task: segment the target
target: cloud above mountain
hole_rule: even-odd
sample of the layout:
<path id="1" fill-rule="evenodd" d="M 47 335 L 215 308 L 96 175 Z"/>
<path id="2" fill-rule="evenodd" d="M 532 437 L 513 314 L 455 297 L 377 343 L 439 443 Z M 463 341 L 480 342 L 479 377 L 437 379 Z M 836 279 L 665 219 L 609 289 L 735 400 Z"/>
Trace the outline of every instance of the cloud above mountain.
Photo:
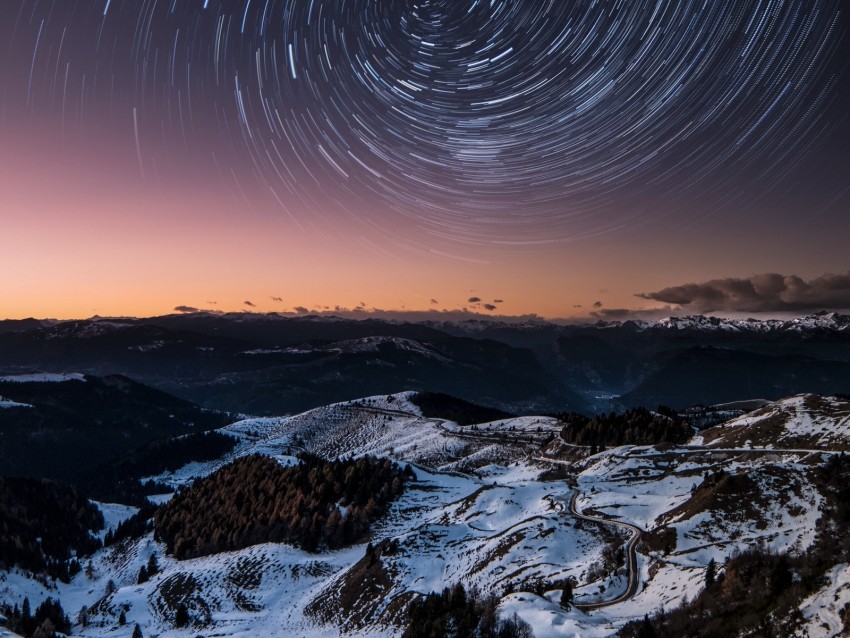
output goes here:
<path id="1" fill-rule="evenodd" d="M 701 283 L 688 283 L 663 289 L 655 292 L 637 294 L 640 298 L 683 307 L 690 312 L 766 312 L 832 310 L 850 309 L 850 271 L 845 274 L 828 274 L 806 281 L 799 276 L 770 273 L 757 275 L 747 278 L 730 278 L 716 279 Z"/>

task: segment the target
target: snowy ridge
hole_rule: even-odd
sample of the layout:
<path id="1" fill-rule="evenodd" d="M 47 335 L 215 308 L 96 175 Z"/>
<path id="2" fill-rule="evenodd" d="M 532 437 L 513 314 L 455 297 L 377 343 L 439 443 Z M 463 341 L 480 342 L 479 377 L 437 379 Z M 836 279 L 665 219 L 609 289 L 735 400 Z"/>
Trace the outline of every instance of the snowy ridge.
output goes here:
<path id="1" fill-rule="evenodd" d="M 600 322 L 593 325 L 603 328 L 612 328 L 630 326 L 640 332 L 653 331 L 663 332 L 668 331 L 690 332 L 779 334 L 786 333 L 797 333 L 817 331 L 838 332 L 850 332 L 850 316 L 834 312 L 822 312 L 789 320 L 777 319 L 734 319 L 701 315 L 673 316 L 653 322 L 639 320 Z"/>
<path id="2" fill-rule="evenodd" d="M 294 347 L 260 348 L 246 351 L 242 354 L 255 355 L 286 354 L 308 354 L 316 352 L 325 352 L 331 354 L 356 353 L 376 353 L 386 348 L 415 353 L 426 357 L 446 362 L 450 360 L 426 345 L 414 340 L 400 337 L 376 336 L 371 336 L 358 339 L 334 342 L 330 345 L 311 347 L 306 344 Z"/>
<path id="3" fill-rule="evenodd" d="M 85 382 L 85 375 L 78 373 L 32 373 L 28 374 L 20 374 L 16 375 L 0 376 L 0 382 L 13 383 L 59 383 L 73 381 L 78 381 Z"/>
<path id="4" fill-rule="evenodd" d="M 73 337 L 88 339 L 103 336 L 103 335 L 134 327 L 135 324 L 125 321 L 106 319 L 93 319 L 86 321 L 75 321 L 58 323 L 50 328 L 46 331 L 46 338 L 51 339 Z"/>
<path id="5" fill-rule="evenodd" d="M 751 445 L 771 449 L 850 450 L 850 401 L 835 397 L 823 397 L 818 395 L 804 394 L 778 401 L 755 411 L 704 431 L 691 442 L 696 445 L 705 445 L 714 447 Z"/>
<path id="6" fill-rule="evenodd" d="M 7 399 L 0 395 L 0 409 L 7 408 L 17 408 L 19 407 L 30 408 L 34 407 L 30 404 L 22 403 Z"/>

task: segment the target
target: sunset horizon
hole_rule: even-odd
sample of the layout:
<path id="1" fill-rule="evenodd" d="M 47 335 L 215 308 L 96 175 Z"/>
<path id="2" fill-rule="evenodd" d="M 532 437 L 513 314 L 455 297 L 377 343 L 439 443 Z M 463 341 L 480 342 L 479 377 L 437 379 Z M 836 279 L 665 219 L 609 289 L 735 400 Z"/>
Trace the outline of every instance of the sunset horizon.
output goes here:
<path id="1" fill-rule="evenodd" d="M 850 77 L 846 11 L 834 0 L 817 1 L 804 11 L 774 0 L 768 21 L 756 5 L 733 9 L 733 3 L 652 11 L 641 2 L 627 8 L 603 3 L 558 7 L 474 3 L 469 11 L 438 2 L 330 9 L 322 3 L 287 10 L 284 2 L 196 2 L 154 3 L 19 0 L 0 7 L 0 31 L 8 45 L 0 54 L 0 316 L 11 317 L 151 316 L 184 306 L 205 310 L 290 309 L 461 310 L 478 296 L 482 313 L 567 319 L 644 312 L 770 312 L 850 308 L 846 243 L 850 233 Z"/>

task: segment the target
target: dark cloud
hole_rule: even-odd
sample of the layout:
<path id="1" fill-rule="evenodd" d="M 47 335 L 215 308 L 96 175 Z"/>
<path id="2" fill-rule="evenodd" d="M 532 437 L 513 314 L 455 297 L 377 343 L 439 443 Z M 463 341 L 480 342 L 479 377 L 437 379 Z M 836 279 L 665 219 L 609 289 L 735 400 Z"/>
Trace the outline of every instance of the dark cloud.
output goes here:
<path id="1" fill-rule="evenodd" d="M 481 302 L 481 298 L 474 296 L 475 297 L 471 297 L 468 299 L 468 303 L 476 304 Z"/>
<path id="2" fill-rule="evenodd" d="M 603 304 L 601 301 L 596 301 L 593 305 L 594 308 L 602 308 Z"/>
<path id="3" fill-rule="evenodd" d="M 747 278 L 733 278 L 717 279 L 702 283 L 690 283 L 671 287 L 655 292 L 639 294 L 640 298 L 686 307 L 688 311 L 705 312 L 725 311 L 738 312 L 755 312 L 808 311 L 827 309 L 850 309 L 850 272 L 841 275 L 827 274 L 807 282 L 798 276 L 772 273 L 757 275 Z"/>
<path id="4" fill-rule="evenodd" d="M 216 301 L 207 301 L 206 303 L 209 305 L 218 305 L 218 302 Z"/>
<path id="5" fill-rule="evenodd" d="M 501 304 L 505 302 L 501 299 L 496 299 L 492 302 L 495 304 Z"/>
<path id="6" fill-rule="evenodd" d="M 431 305 L 438 305 L 439 303 L 439 301 L 435 299 L 432 298 L 430 301 Z"/>
<path id="7" fill-rule="evenodd" d="M 183 305 L 174 307 L 174 311 L 180 313 L 194 313 L 201 312 L 200 309 L 194 307 Z"/>
<path id="8" fill-rule="evenodd" d="M 271 300 L 277 302 L 282 303 L 283 301 L 283 299 L 281 297 L 271 296 Z"/>
<path id="9" fill-rule="evenodd" d="M 297 306 L 293 309 L 296 313 L 304 315 L 309 314 L 310 311 L 305 307 L 301 306 Z"/>
<path id="10" fill-rule="evenodd" d="M 252 307 L 256 307 L 256 305 L 250 301 L 247 301 L 247 300 L 242 303 L 246 306 Z"/>
<path id="11" fill-rule="evenodd" d="M 489 311 L 493 311 L 497 309 L 497 306 L 496 306 L 492 304 L 484 304 L 484 308 Z"/>

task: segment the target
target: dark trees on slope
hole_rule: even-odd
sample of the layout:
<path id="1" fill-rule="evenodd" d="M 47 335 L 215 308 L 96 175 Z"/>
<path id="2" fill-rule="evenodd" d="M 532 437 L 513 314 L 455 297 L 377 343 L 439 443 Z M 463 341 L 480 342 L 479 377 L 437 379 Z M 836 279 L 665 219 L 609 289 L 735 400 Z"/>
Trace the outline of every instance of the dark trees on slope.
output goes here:
<path id="1" fill-rule="evenodd" d="M 498 602 L 494 596 L 482 596 L 474 591 L 467 592 L 463 585 L 459 583 L 450 588 L 446 588 L 440 593 L 432 593 L 413 601 L 408 608 L 408 624 L 401 638 L 441 638 L 445 636 L 456 638 L 532 638 L 533 634 L 529 625 L 516 615 L 506 619 L 500 619 L 497 608 Z"/>
<path id="2" fill-rule="evenodd" d="M 368 537 L 370 524 L 382 515 L 391 501 L 402 493 L 405 481 L 414 475 L 409 468 L 403 469 L 390 461 L 365 457 L 355 460 L 327 462 L 310 455 L 303 456 L 300 464 L 286 468 L 267 456 L 253 455 L 237 460 L 208 477 L 198 480 L 190 487 L 180 492 L 156 513 L 156 533 L 178 560 L 238 549 L 263 542 L 288 542 L 313 553 L 323 546 L 331 548 L 341 547 Z"/>
<path id="3" fill-rule="evenodd" d="M 601 446 L 614 446 L 631 444 L 642 445 L 665 443 L 684 443 L 692 436 L 693 431 L 687 423 L 678 418 L 651 412 L 645 408 L 633 408 L 621 414 L 615 413 L 601 414 L 591 418 L 575 413 L 566 413 L 553 415 L 564 423 L 560 436 L 565 442 L 576 445 L 592 446 L 597 449 Z"/>
<path id="4" fill-rule="evenodd" d="M 70 560 L 72 550 L 79 555 L 89 554 L 101 546 L 100 542 L 89 533 L 103 528 L 103 518 L 100 510 L 70 486 L 44 479 L 0 477 L 0 567 L 8 568 L 14 565 L 36 572 L 43 572 L 67 582 L 71 574 L 69 570 L 80 568 Z"/>

